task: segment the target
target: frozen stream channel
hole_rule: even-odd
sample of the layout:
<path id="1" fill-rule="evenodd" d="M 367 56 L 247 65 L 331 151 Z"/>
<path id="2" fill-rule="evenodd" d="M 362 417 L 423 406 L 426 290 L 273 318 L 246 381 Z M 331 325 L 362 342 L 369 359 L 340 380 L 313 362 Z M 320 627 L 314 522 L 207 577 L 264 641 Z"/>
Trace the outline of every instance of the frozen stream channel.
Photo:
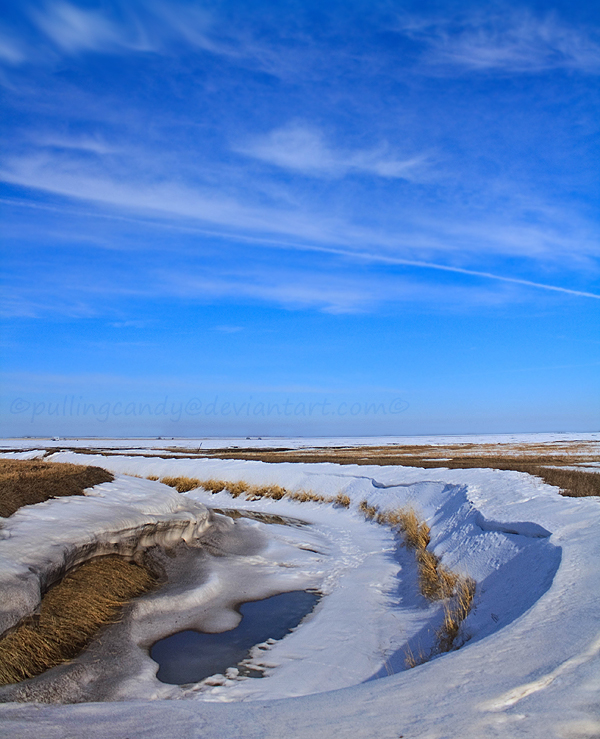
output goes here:
<path id="1" fill-rule="evenodd" d="M 319 595 L 306 591 L 292 591 L 272 596 L 262 600 L 243 603 L 238 607 L 242 620 L 234 629 L 214 634 L 188 630 L 178 632 L 155 643 L 150 650 L 150 656 L 160 666 L 156 676 L 161 682 L 176 684 L 197 683 L 216 674 L 226 674 L 228 670 L 235 675 L 240 673 L 248 677 L 263 678 L 263 673 L 240 665 L 249 654 L 251 648 L 262 643 L 268 644 L 283 638 L 301 623 L 302 619 L 311 612 L 319 600 Z"/>

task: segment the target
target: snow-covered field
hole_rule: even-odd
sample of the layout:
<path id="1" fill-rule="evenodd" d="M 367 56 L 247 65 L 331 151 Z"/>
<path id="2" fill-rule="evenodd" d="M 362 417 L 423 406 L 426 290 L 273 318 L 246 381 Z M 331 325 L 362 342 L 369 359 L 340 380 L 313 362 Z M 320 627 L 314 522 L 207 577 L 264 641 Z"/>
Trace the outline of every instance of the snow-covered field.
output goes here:
<path id="1" fill-rule="evenodd" d="M 160 592 L 142 597 L 131 606 L 124 621 L 70 667 L 55 668 L 39 680 L 38 701 L 52 680 L 76 701 L 99 695 L 104 702 L 51 705 L 12 702 L 0 704 L 0 724 L 6 737 L 176 737 L 286 737 L 390 737 L 539 737 L 590 738 L 600 734 L 600 566 L 600 502 L 598 498 L 565 498 L 555 489 L 524 473 L 486 469 L 455 470 L 322 464 L 267 464 L 255 461 L 128 456 L 127 450 L 175 446 L 198 448 L 200 440 L 128 440 L 55 441 L 56 446 L 120 449 L 118 456 L 57 451 L 49 460 L 101 465 L 117 474 L 114 482 L 97 486 L 84 498 L 62 498 L 20 510 L 0 527 L 0 560 L 3 592 L 13 594 L 2 615 L 14 623 L 40 595 L 35 574 L 71 563 L 82 550 L 101 552 L 127 538 L 130 547 L 141 545 L 133 533 L 144 528 L 148 541 L 174 544 L 179 536 L 194 544 L 213 530 L 205 507 L 251 509 L 299 519 L 309 525 L 289 526 L 220 518 L 212 540 L 219 553 L 204 559 L 197 579 L 175 593 Z M 233 627 L 235 602 L 301 588 L 315 588 L 325 594 L 312 615 L 286 639 L 254 650 L 248 664 L 267 673 L 264 679 L 242 678 L 235 672 L 191 686 L 168 686 L 157 681 L 147 645 L 169 633 L 198 623 Z M 433 549 L 447 567 L 476 579 L 475 607 L 463 624 L 459 648 L 412 669 L 405 668 L 406 651 L 427 651 L 442 617 L 441 605 L 428 603 L 418 593 L 414 559 L 385 526 L 366 521 L 357 508 L 363 499 L 383 510 L 411 505 L 431 526 Z M 139 477 L 177 475 L 279 485 L 331 495 L 343 492 L 353 500 L 349 510 L 326 504 L 232 498 L 226 491 L 213 496 L 199 488 L 181 496 L 165 485 Z M 598 434 L 476 437 L 479 443 L 598 441 Z M 325 446 L 322 440 L 211 440 L 211 446 Z M 3 440 L 4 449 L 36 450 L 52 446 L 38 440 Z M 474 437 L 430 437 L 424 442 L 403 438 L 396 443 L 470 443 Z M 388 439 L 328 440 L 328 446 L 393 443 Z M 119 644 L 121 659 L 110 661 L 111 644 Z"/>
<path id="2" fill-rule="evenodd" d="M 119 439 L 97 437 L 84 439 L 70 438 L 8 438 L 0 439 L 0 451 L 9 449 L 70 448 L 83 448 L 114 449 L 122 452 L 144 450 L 146 454 L 152 450 L 162 450 L 167 448 L 198 449 L 216 449 L 282 447 L 293 449 L 328 447 L 376 446 L 389 445 L 430 445 L 441 446 L 452 444 L 523 444 L 600 441 L 600 432 L 578 433 L 537 433 L 450 435 L 359 437 L 259 437 L 220 438 L 216 437 L 196 438 L 174 438 L 166 437 L 135 439 L 131 438 Z"/>

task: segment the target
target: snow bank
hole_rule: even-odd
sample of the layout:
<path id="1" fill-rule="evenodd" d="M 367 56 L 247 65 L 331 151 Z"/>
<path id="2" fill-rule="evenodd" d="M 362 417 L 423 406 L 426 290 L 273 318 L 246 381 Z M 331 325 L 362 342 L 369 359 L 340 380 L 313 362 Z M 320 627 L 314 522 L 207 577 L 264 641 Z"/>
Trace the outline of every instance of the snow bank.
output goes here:
<path id="1" fill-rule="evenodd" d="M 33 449 L 33 450 L 18 452 L 5 452 L 0 454 L 0 458 L 10 459 L 25 460 L 31 460 L 43 458 L 46 453 L 46 450 Z"/>
<path id="2" fill-rule="evenodd" d="M 269 543 L 257 553 L 227 560 L 218 578 L 227 578 L 232 564 L 238 584 L 255 568 L 265 584 L 279 570 L 293 572 L 297 582 L 318 582 L 326 595 L 310 620 L 285 639 L 253 654 L 251 660 L 271 675 L 263 680 L 238 680 L 231 674 L 215 685 L 155 688 L 148 665 L 130 681 L 121 683 L 118 703 L 39 707 L 10 704 L 0 705 L 0 721 L 12 737 L 37 736 L 41 720 L 46 738 L 85 734 L 89 737 L 158 737 L 178 735 L 220 739 L 250 735 L 260 737 L 426 737 L 589 737 L 600 732 L 596 703 L 600 671 L 600 643 L 597 613 L 600 508 L 597 499 L 562 498 L 555 489 L 523 473 L 488 470 L 457 470 L 317 464 L 268 464 L 244 461 L 150 459 L 58 453 L 53 461 L 94 463 L 121 474 L 174 475 L 279 484 L 291 490 L 308 489 L 332 495 L 342 491 L 353 500 L 350 511 L 283 500 L 234 501 L 225 491 L 214 496 L 199 490 L 177 497 L 187 505 L 247 508 L 305 519 L 311 527 L 270 527 L 247 521 L 245 527 L 256 527 Z M 385 528 L 362 520 L 356 508 L 362 499 L 383 509 L 411 505 L 430 523 L 433 548 L 447 566 L 477 579 L 475 609 L 464 622 L 463 647 L 411 670 L 404 669 L 404 649 L 426 645 L 440 612 L 415 595 L 414 564 Z M 144 486 L 170 499 L 173 494 L 165 486 L 134 479 L 126 483 Z M 152 622 L 152 600 L 140 599 Z M 143 698 L 178 697 L 182 700 L 139 701 Z"/>
<path id="3" fill-rule="evenodd" d="M 60 497 L 31 506 L 25 506 L 8 518 L 0 520 L 0 589 L 3 595 L 0 611 L 0 634 L 37 609 L 43 591 L 63 576 L 68 569 L 96 555 L 118 553 L 132 557 L 155 544 L 172 545 L 181 540 L 193 542 L 210 526 L 209 512 L 205 507 L 170 490 L 159 490 L 149 481 L 120 476 L 115 482 L 98 485 L 88 490 L 85 496 Z"/>

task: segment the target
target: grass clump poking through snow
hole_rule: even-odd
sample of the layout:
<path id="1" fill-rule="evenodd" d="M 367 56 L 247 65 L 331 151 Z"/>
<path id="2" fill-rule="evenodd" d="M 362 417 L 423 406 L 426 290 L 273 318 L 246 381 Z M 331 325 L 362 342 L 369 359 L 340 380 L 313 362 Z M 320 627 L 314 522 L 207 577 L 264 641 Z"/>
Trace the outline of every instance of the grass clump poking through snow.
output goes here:
<path id="1" fill-rule="evenodd" d="M 444 620 L 442 625 L 436 633 L 437 641 L 437 652 L 442 653 L 447 652 L 451 650 L 458 635 L 462 621 L 467 617 L 471 609 L 475 590 L 475 582 L 470 578 L 457 578 L 453 595 L 444 606 Z"/>
<path id="2" fill-rule="evenodd" d="M 295 500 L 301 502 L 306 502 L 329 503 L 335 500 L 327 496 L 312 492 L 311 490 L 307 491 L 302 490 L 297 492 L 288 493 L 287 497 L 292 500 Z"/>
<path id="3" fill-rule="evenodd" d="M 405 544 L 409 549 L 418 551 L 425 550 L 430 542 L 430 530 L 426 523 L 419 520 L 414 510 L 410 509 L 401 509 L 384 514 L 386 523 L 397 529 L 401 532 Z"/>
<path id="4" fill-rule="evenodd" d="M 360 511 L 368 520 L 372 520 L 378 518 L 378 510 L 376 506 L 368 504 L 367 499 L 360 502 L 358 507 Z"/>
<path id="5" fill-rule="evenodd" d="M 350 508 L 351 500 L 349 496 L 345 494 L 340 492 L 335 497 L 333 502 L 338 506 L 346 508 Z"/>
<path id="6" fill-rule="evenodd" d="M 280 500 L 285 497 L 292 495 L 284 488 L 277 485 L 268 485 L 263 487 L 255 486 L 250 486 L 246 492 L 246 498 L 249 500 L 257 500 L 264 497 L 275 500 Z"/>
<path id="7" fill-rule="evenodd" d="M 417 564 L 419 588 L 423 596 L 431 601 L 444 600 L 444 622 L 436 633 L 436 644 L 429 656 L 450 651 L 454 645 L 462 623 L 471 610 L 475 591 L 475 581 L 468 577 L 463 577 L 443 566 L 439 557 L 427 548 L 430 542 L 430 530 L 426 523 L 420 520 L 413 509 L 400 509 L 377 515 L 378 522 L 388 524 L 399 532 L 406 547 L 414 551 Z M 406 658 L 406 667 L 413 667 L 426 661 L 428 657 L 421 654 L 417 657 L 408 650 Z"/>
<path id="8" fill-rule="evenodd" d="M 124 604 L 134 597 L 155 587 L 156 579 L 148 570 L 115 555 L 93 558 L 70 572 L 43 597 L 39 616 L 30 617 L 0 638 L 0 684 L 10 684 L 39 675 L 48 669 L 77 656 L 89 643 L 100 627 L 115 620 Z"/>
<path id="9" fill-rule="evenodd" d="M 410 550 L 414 550 L 418 568 L 420 590 L 423 596 L 430 600 L 438 600 L 452 596 L 459 581 L 459 576 L 443 566 L 439 558 L 427 548 L 430 542 L 430 530 L 427 524 L 419 519 L 414 510 L 409 508 L 386 513 L 379 516 L 380 522 L 389 524 L 401 534 L 405 546 Z"/>
<path id="10" fill-rule="evenodd" d="M 162 477 L 161 482 L 175 488 L 182 493 L 200 487 L 213 494 L 225 491 L 235 498 L 244 495 L 246 499 L 253 501 L 263 498 L 278 500 L 285 498 L 299 502 L 324 502 L 328 503 L 335 502 L 346 507 L 350 506 L 350 500 L 347 496 L 339 495 L 335 499 L 327 496 L 315 493 L 309 490 L 290 491 L 278 485 L 251 485 L 243 480 L 235 482 L 211 479 L 203 481 L 195 478 L 181 477 Z"/>
<path id="11" fill-rule="evenodd" d="M 191 478 L 183 476 L 177 477 L 165 477 L 161 478 L 161 482 L 171 487 L 174 487 L 180 494 L 197 488 L 202 485 L 201 481 L 195 478 Z"/>
<path id="12" fill-rule="evenodd" d="M 201 482 L 199 486 L 214 494 L 216 494 L 226 489 L 228 485 L 228 482 L 218 480 L 210 479 L 210 480 Z M 237 495 L 233 497 L 238 497 Z M 230 484 L 233 485 L 233 483 Z"/>
<path id="13" fill-rule="evenodd" d="M 55 497 L 82 495 L 85 489 L 101 483 L 114 481 L 114 475 L 100 467 L 58 463 L 35 460 L 4 460 L 0 461 L 0 516 L 8 518 L 22 506 L 36 504 Z"/>

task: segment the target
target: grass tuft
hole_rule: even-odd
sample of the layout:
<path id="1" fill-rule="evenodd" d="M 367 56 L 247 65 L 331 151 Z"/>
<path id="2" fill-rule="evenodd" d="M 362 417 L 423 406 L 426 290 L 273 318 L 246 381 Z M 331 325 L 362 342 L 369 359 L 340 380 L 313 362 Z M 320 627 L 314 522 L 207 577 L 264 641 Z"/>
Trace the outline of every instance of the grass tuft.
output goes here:
<path id="1" fill-rule="evenodd" d="M 243 481 L 236 482 L 223 483 L 230 494 L 235 498 L 239 497 L 245 493 L 249 490 L 251 486 L 247 483 Z"/>
<path id="2" fill-rule="evenodd" d="M 440 653 L 447 652 L 451 650 L 458 635 L 462 621 L 467 617 L 471 610 L 475 591 L 475 581 L 470 578 L 457 578 L 454 590 L 454 595 L 448 602 L 444 604 L 444 620 L 442 625 L 436 634 L 437 640 L 437 651 Z"/>
<path id="3" fill-rule="evenodd" d="M 364 515 L 368 520 L 378 519 L 378 510 L 377 506 L 369 505 L 367 499 L 360 502 L 358 508 Z"/>
<path id="4" fill-rule="evenodd" d="M 453 646 L 459 633 L 461 624 L 468 615 L 472 607 L 476 584 L 471 578 L 463 577 L 443 566 L 439 557 L 427 548 L 430 542 L 430 530 L 426 523 L 421 521 L 413 509 L 407 508 L 378 514 L 377 518 L 378 522 L 389 525 L 402 535 L 404 546 L 414 551 L 417 564 L 419 588 L 422 595 L 430 601 L 444 600 L 444 622 L 436 634 L 436 643 L 429 655 L 421 653 L 416 656 L 407 648 L 405 663 L 407 667 L 414 667 L 428 660 L 433 655 L 449 651 Z M 364 502 L 359 507 L 368 517 L 368 509 L 372 508 Z"/>
<path id="5" fill-rule="evenodd" d="M 459 579 L 458 575 L 443 567 L 440 562 L 439 558 L 432 552 L 426 549 L 418 549 L 416 555 L 419 579 L 419 585 L 422 595 L 428 599 L 433 601 L 450 597 L 454 592 L 455 587 Z"/>
<path id="6" fill-rule="evenodd" d="M 302 491 L 288 493 L 288 499 L 295 500 L 301 502 L 316 502 L 320 503 L 331 502 L 334 500 L 327 496 L 320 494 L 315 493 L 311 491 Z"/>
<path id="7" fill-rule="evenodd" d="M 430 542 L 430 530 L 426 523 L 421 521 L 415 512 L 412 508 L 408 508 L 384 513 L 385 522 L 400 532 L 403 538 L 404 544 L 409 550 L 425 550 Z"/>
<path id="8" fill-rule="evenodd" d="M 15 683 L 38 675 L 50 668 L 76 657 L 89 643 L 101 626 L 115 621 L 124 605 L 132 598 L 153 588 L 156 583 L 155 577 L 146 569 L 115 555 L 111 555 L 90 560 L 70 572 L 46 593 L 42 600 L 39 616 L 30 617 L 0 638 L 0 685 Z"/>
<path id="9" fill-rule="evenodd" d="M 161 478 L 162 483 L 175 488 L 180 494 L 197 488 L 202 485 L 201 481 L 195 478 L 191 478 L 183 476 L 173 477 L 166 477 Z"/>
<path id="10" fill-rule="evenodd" d="M 200 482 L 200 486 L 204 489 L 213 494 L 216 494 L 224 490 L 228 486 L 227 482 L 220 480 L 208 479 L 210 480 Z M 234 482 L 229 485 L 234 485 Z"/>
<path id="11" fill-rule="evenodd" d="M 408 645 L 405 651 L 405 666 L 409 669 L 413 668 L 424 663 L 428 661 L 429 657 L 420 647 L 418 655 L 415 655 L 412 650 Z"/>
<path id="12" fill-rule="evenodd" d="M 335 505 L 346 508 L 350 508 L 351 501 L 350 497 L 346 494 L 339 492 L 335 497 L 333 501 Z"/>
<path id="13" fill-rule="evenodd" d="M 244 481 L 235 482 L 211 479 L 203 481 L 195 478 L 181 477 L 163 477 L 160 481 L 175 488 L 180 492 L 185 492 L 200 487 L 213 494 L 225 491 L 229 492 L 234 498 L 244 495 L 247 500 L 257 500 L 264 498 L 275 500 L 280 500 L 284 498 L 300 502 L 334 502 L 336 499 L 308 490 L 301 490 L 292 492 L 283 487 L 273 484 L 260 486 L 250 484 Z M 351 500 L 346 496 L 341 498 L 348 503 L 341 503 L 348 508 Z"/>
<path id="14" fill-rule="evenodd" d="M 277 485 L 268 485 L 263 487 L 257 486 L 250 486 L 246 496 L 248 500 L 257 500 L 264 497 L 275 500 L 280 500 L 288 495 L 290 495 L 286 489 Z"/>

